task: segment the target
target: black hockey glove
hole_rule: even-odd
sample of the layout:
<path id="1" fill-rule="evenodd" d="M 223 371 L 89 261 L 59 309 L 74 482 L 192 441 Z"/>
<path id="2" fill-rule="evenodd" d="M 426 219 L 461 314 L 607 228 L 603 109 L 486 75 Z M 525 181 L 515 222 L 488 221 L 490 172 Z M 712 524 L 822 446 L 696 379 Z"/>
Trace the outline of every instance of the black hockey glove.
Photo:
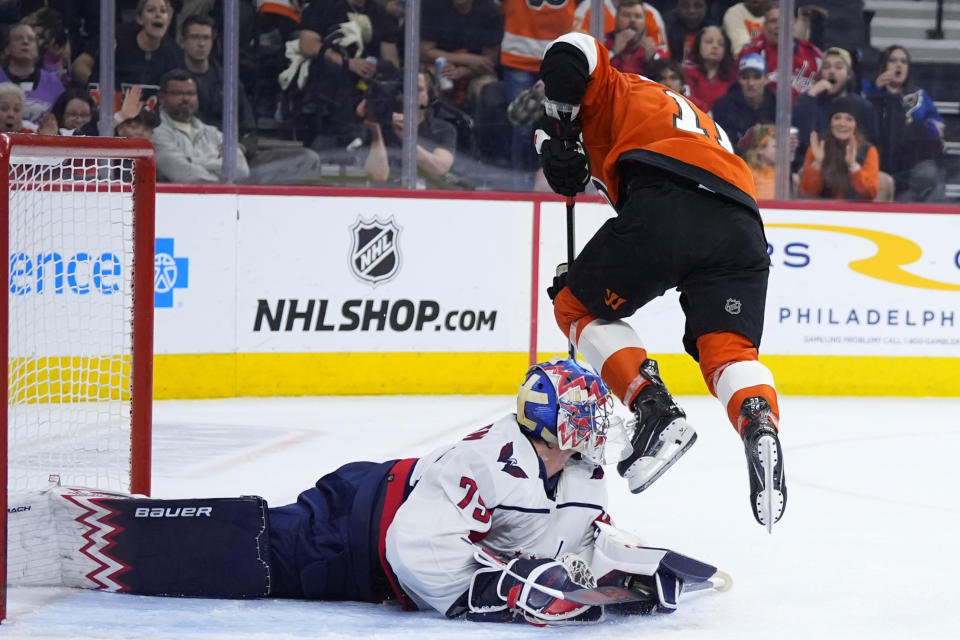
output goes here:
<path id="1" fill-rule="evenodd" d="M 571 141 L 554 138 L 541 139 L 542 129 L 537 131 L 537 147 L 544 175 L 549 185 L 554 192 L 564 196 L 570 197 L 583 192 L 590 177 L 590 160 L 580 140 Z"/>
<path id="2" fill-rule="evenodd" d="M 556 269 L 556 275 L 554 276 L 552 285 L 547 287 L 546 291 L 550 300 L 554 301 L 559 292 L 566 286 L 566 278 L 568 270 L 568 266 L 567 263 L 560 263 Z"/>
<path id="3" fill-rule="evenodd" d="M 582 121 L 574 115 L 553 113 L 542 117 L 535 135 L 535 143 L 545 178 L 554 192 L 569 197 L 583 192 L 590 177 L 590 161 L 581 141 Z"/>
<path id="4" fill-rule="evenodd" d="M 602 616 L 602 607 L 582 605 L 559 599 L 537 589 L 537 585 L 568 592 L 582 587 L 574 583 L 563 564 L 553 559 L 515 559 L 504 567 L 493 567 L 481 569 L 474 574 L 468 593 L 468 607 L 467 618 L 475 621 L 498 622 L 510 621 L 519 617 L 536 626 L 597 622 Z"/>

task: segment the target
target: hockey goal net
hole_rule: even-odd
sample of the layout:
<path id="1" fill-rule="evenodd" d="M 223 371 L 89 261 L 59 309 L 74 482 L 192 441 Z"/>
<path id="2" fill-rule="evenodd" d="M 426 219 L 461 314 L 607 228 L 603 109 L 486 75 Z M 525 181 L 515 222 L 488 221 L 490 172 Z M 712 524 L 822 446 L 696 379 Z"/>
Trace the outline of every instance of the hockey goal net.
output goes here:
<path id="1" fill-rule="evenodd" d="M 62 484 L 149 494 L 152 382 L 153 285 L 155 164 L 151 145 L 144 140 L 4 134 L 0 136 L 0 172 L 6 188 L 0 200 L 7 281 L 0 310 L 0 328 L 7 365 L 0 388 L 8 403 L 0 434 L 4 487 L 2 493 L 3 541 L 2 586 L 6 585 L 8 495 L 48 487 L 52 476 L 58 476 Z M 5 591 L 0 616 L 5 614 Z"/>

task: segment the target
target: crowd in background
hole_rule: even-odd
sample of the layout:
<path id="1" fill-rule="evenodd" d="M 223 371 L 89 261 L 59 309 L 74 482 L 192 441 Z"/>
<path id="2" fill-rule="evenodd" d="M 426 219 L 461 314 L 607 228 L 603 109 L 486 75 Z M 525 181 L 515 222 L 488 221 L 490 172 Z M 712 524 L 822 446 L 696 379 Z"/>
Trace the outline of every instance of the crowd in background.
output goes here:
<path id="1" fill-rule="evenodd" d="M 245 183 L 390 184 L 399 180 L 403 121 L 402 65 L 404 0 L 239 0 L 239 136 L 236 177 Z M 860 0 L 797 0 L 792 67 L 791 191 L 796 197 L 872 200 L 936 201 L 943 196 L 943 121 L 928 93 L 914 84 L 909 51 L 896 45 L 879 52 L 871 46 Z M 571 30 L 590 31 L 590 3 L 571 0 L 536 3 L 520 0 L 421 0 L 416 157 L 420 180 L 424 186 L 516 190 L 544 189 L 531 139 L 543 97 L 537 78 L 543 43 Z M 658 81 L 713 116 L 754 173 L 760 199 L 773 198 L 779 11 L 772 0 L 605 0 L 602 39 L 616 68 Z M 222 174 L 222 0 L 116 0 L 114 135 L 149 138 L 156 149 L 159 179 L 174 182 L 219 182 Z M 0 0 L 3 46 L 0 58 L 0 131 L 64 135 L 98 135 L 99 75 L 99 2 L 67 0 Z"/>

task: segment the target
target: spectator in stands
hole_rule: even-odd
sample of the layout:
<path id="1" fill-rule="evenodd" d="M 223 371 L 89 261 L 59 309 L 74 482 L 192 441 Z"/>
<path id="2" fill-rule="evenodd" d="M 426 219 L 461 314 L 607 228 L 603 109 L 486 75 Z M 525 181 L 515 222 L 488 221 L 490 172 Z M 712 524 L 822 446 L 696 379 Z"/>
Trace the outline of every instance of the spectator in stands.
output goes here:
<path id="1" fill-rule="evenodd" d="M 685 80 L 688 87 L 690 100 L 702 110 L 709 113 L 713 108 L 714 102 L 721 96 L 725 95 L 730 86 L 734 83 L 734 63 L 730 50 L 730 41 L 719 26 L 712 25 L 703 28 L 695 38 L 690 56 L 690 64 L 685 67 Z"/>
<path id="2" fill-rule="evenodd" d="M 499 46 L 503 36 L 503 16 L 493 0 L 425 0 L 422 9 L 420 52 L 420 62 L 424 65 L 437 65 L 437 58 L 445 59 L 439 75 L 450 82 L 451 88 L 445 92 L 444 99 L 452 104 L 473 106 L 476 102 L 484 86 L 497 80 Z"/>
<path id="3" fill-rule="evenodd" d="M 761 123 L 752 126 L 742 138 L 737 148 L 753 175 L 758 200 L 768 200 L 775 198 L 776 133 L 774 125 Z"/>
<path id="4" fill-rule="evenodd" d="M 545 43 L 571 30 L 576 7 L 574 0 L 565 0 L 557 4 L 545 3 L 535 6 L 525 0 L 503 0 L 501 7 L 505 15 L 504 36 L 501 42 L 500 64 L 506 102 L 511 103 L 523 91 L 536 84 Z M 531 142 L 533 138 L 533 126 L 513 126 L 511 141 L 511 158 L 515 190 L 530 190 L 534 184 L 534 178 L 539 168 L 539 163 L 534 146 Z"/>
<path id="5" fill-rule="evenodd" d="M 873 200 L 877 198 L 879 185 L 879 156 L 875 147 L 866 140 L 858 126 L 861 104 L 848 96 L 830 102 L 830 118 L 828 128 L 820 135 L 815 131 L 811 133 L 798 188 L 799 194 L 804 197 L 856 200 Z"/>
<path id="6" fill-rule="evenodd" d="M 776 132 L 776 125 L 760 123 L 752 126 L 741 139 L 736 150 L 741 155 L 752 172 L 759 199 L 775 199 Z M 798 183 L 798 173 L 790 172 L 790 191 L 795 193 Z M 796 136 L 791 134 L 790 145 L 790 158 L 796 153 Z"/>
<path id="7" fill-rule="evenodd" d="M 85 89 L 78 87 L 68 87 L 58 98 L 52 107 L 51 112 L 57 121 L 60 135 L 72 135 L 78 130 L 94 120 L 96 113 L 96 102 Z"/>
<path id="8" fill-rule="evenodd" d="M 0 83 L 0 132 L 7 133 L 40 133 L 46 135 L 56 135 L 56 120 L 51 114 L 47 114 L 42 118 L 39 126 L 33 123 L 23 120 L 24 107 L 26 100 L 24 90 L 15 84 L 6 81 Z"/>
<path id="9" fill-rule="evenodd" d="M 33 133 L 36 128 L 24 123 L 23 116 L 25 97 L 23 90 L 19 86 L 7 81 L 0 83 L 0 132 L 9 133 Z"/>
<path id="10" fill-rule="evenodd" d="M 435 80 L 431 73 L 422 70 L 418 75 L 418 99 L 420 107 L 417 125 L 418 141 L 416 150 L 418 170 L 432 180 L 442 179 L 453 165 L 456 146 L 456 130 L 450 123 L 431 116 L 429 106 L 436 94 Z M 400 166 L 399 154 L 404 125 L 403 114 L 395 111 L 383 111 L 383 107 L 365 99 L 357 106 L 357 113 L 371 133 L 371 143 L 364 165 L 368 174 L 374 181 L 383 182 L 391 178 L 391 166 L 395 169 Z"/>
<path id="11" fill-rule="evenodd" d="M 644 74 L 649 62 L 656 58 L 665 57 L 670 53 L 647 33 L 647 14 L 644 3 L 639 0 L 621 0 L 616 12 L 615 29 L 605 34 L 604 44 L 612 55 L 610 62 L 613 67 L 623 72 Z"/>
<path id="12" fill-rule="evenodd" d="M 945 124 L 932 99 L 926 91 L 915 86 L 912 79 L 910 55 L 906 49 L 894 44 L 882 52 L 878 74 L 875 79 L 864 83 L 866 97 L 877 110 L 879 123 L 878 143 L 881 169 L 893 176 L 897 199 L 905 201 L 928 201 L 940 198 L 944 182 L 940 162 L 942 155 Z"/>
<path id="13" fill-rule="evenodd" d="M 665 23 L 660 11 L 651 2 L 642 2 L 645 15 L 645 36 L 653 41 L 658 51 L 656 59 L 669 57 L 670 53 L 667 40 Z M 618 9 L 624 3 L 611 0 L 605 0 L 603 5 L 604 9 L 604 19 L 602 23 L 601 33 L 608 34 L 617 30 L 616 17 Z M 573 30 L 590 34 L 590 12 L 591 2 L 583 1 L 578 4 L 574 19 Z M 675 8 L 675 4 L 671 9 Z"/>
<path id="14" fill-rule="evenodd" d="M 857 93 L 857 85 L 850 52 L 835 46 L 824 53 L 821 67 L 812 86 L 796 100 L 792 115 L 792 123 L 797 127 L 800 144 L 800 157 L 804 158 L 811 131 L 822 131 L 827 128 L 830 111 L 830 104 L 836 99 L 847 97 L 859 104 L 859 130 L 870 142 L 876 144 L 878 140 L 877 116 L 874 107 Z"/>
<path id="15" fill-rule="evenodd" d="M 25 93 L 24 110 L 22 116 L 23 120 L 40 125 L 41 118 L 50 111 L 53 104 L 65 88 L 57 76 L 41 68 L 38 63 L 40 58 L 37 37 L 32 27 L 23 23 L 10 27 L 3 53 L 3 63 L 0 72 L 0 82 L 11 82 L 18 85 Z"/>
<path id="16" fill-rule="evenodd" d="M 162 80 L 159 98 L 161 123 L 153 132 L 151 140 L 156 151 L 158 177 L 163 180 L 175 182 L 220 182 L 222 178 L 222 153 L 223 137 L 220 130 L 199 120 L 196 116 L 198 109 L 198 95 L 196 83 L 186 71 L 174 70 L 167 73 Z M 243 153 L 238 149 L 236 158 L 237 176 L 246 179 L 250 171 Z"/>
<path id="17" fill-rule="evenodd" d="M 115 135 L 119 137 L 145 139 L 150 140 L 155 129 L 159 126 L 160 122 L 158 116 L 153 112 L 147 109 L 142 109 L 138 114 L 131 118 L 126 118 L 121 122 L 117 126 Z"/>
<path id="18" fill-rule="evenodd" d="M 688 89 L 685 84 L 683 67 L 680 61 L 670 58 L 655 59 L 650 63 L 647 77 L 672 89 L 682 95 L 688 95 Z"/>
<path id="19" fill-rule="evenodd" d="M 182 21 L 179 42 L 183 52 L 181 67 L 187 71 L 197 84 L 199 107 L 197 115 L 204 122 L 218 128 L 222 128 L 223 71 L 220 65 L 211 55 L 215 36 L 214 20 L 210 16 L 194 14 Z M 238 129 L 241 140 L 248 153 L 255 153 L 257 145 L 255 116 L 242 82 L 238 87 Z"/>
<path id="20" fill-rule="evenodd" d="M 741 139 L 751 127 L 763 123 L 773 123 L 776 119 L 776 97 L 774 91 L 769 87 L 764 60 L 759 54 L 751 54 L 740 59 L 737 83 L 731 86 L 727 94 L 717 99 L 713 109 L 713 117 L 716 123 L 722 127 L 730 139 L 732 145 L 736 148 Z"/>
<path id="21" fill-rule="evenodd" d="M 168 181 L 181 182 L 219 182 L 222 177 L 222 153 L 223 137 L 220 129 L 204 123 L 196 115 L 199 109 L 197 84 L 187 71 L 176 69 L 164 75 L 159 96 L 161 109 L 159 126 L 154 130 L 151 140 L 156 150 L 158 173 Z M 255 156 L 253 166 L 248 165 L 241 146 L 237 152 L 237 180 L 256 183 L 287 184 L 301 182 L 318 177 L 320 160 L 315 152 L 304 148 L 280 149 L 277 153 L 261 152 Z"/>
<path id="22" fill-rule="evenodd" d="M 269 83 L 269 90 L 276 96 L 276 76 L 283 68 L 284 59 L 281 48 L 267 46 L 268 39 L 261 39 L 261 36 L 279 27 L 285 41 L 292 31 L 299 28 L 300 18 L 300 0 L 237 0 L 237 28 L 239 79 L 249 90 L 257 88 L 260 75 Z M 192 16 L 206 16 L 216 19 L 223 15 L 223 0 L 173 0 L 177 18 L 175 26 L 172 30 L 179 37 L 184 21 Z M 213 47 L 214 52 L 222 52 L 221 34 L 216 34 L 218 38 Z"/>
<path id="23" fill-rule="evenodd" d="M 344 146 L 356 137 L 354 111 L 363 94 L 363 87 L 367 86 L 378 72 L 378 65 L 400 68 L 398 48 L 400 34 L 395 21 L 375 0 L 328 0 L 309 4 L 304 11 L 299 41 L 300 54 L 311 60 L 309 75 L 303 97 L 304 110 L 316 112 L 305 134 L 305 141 L 314 148 L 323 149 Z"/>
<path id="24" fill-rule="evenodd" d="M 121 24 L 117 29 L 117 45 L 115 51 L 115 80 L 119 88 L 125 85 L 139 85 L 151 92 L 156 91 L 161 79 L 166 72 L 179 67 L 182 63 L 182 56 L 175 42 L 168 34 L 173 17 L 173 8 L 168 0 L 138 0 L 135 21 Z M 73 79 L 78 84 L 84 85 L 98 80 L 97 56 L 84 51 L 75 60 L 72 67 Z M 119 106 L 121 96 L 119 89 L 115 96 L 115 105 Z"/>
<path id="25" fill-rule="evenodd" d="M 506 116 L 506 102 L 503 82 L 498 82 L 499 50 L 504 31 L 504 20 L 498 4 L 492 0 L 427 0 L 421 12 L 421 34 L 420 59 L 422 64 L 437 69 L 441 67 L 442 81 L 447 87 L 438 100 L 438 105 L 457 125 L 461 145 L 471 147 L 479 159 L 502 166 L 510 166 L 511 158 L 512 130 Z M 470 115 L 468 120 L 460 111 L 444 108 L 451 104 Z M 443 65 L 437 61 L 445 58 Z"/>
<path id="26" fill-rule="evenodd" d="M 698 33 L 705 27 L 711 24 L 717 24 L 708 17 L 706 0 L 679 0 L 675 10 L 665 17 L 668 47 L 671 57 L 682 62 L 687 61 L 693 48 L 693 43 Z"/>
<path id="27" fill-rule="evenodd" d="M 779 8 L 771 7 L 764 15 L 763 33 L 760 37 L 743 47 L 740 54 L 741 58 L 746 55 L 753 54 L 760 54 L 764 58 L 770 83 L 775 87 L 777 78 L 779 23 Z M 809 41 L 794 37 L 792 69 L 792 93 L 794 101 L 799 94 L 804 92 L 813 84 L 815 75 L 820 68 L 822 57 L 820 50 Z"/>
<path id="28" fill-rule="evenodd" d="M 47 7 L 43 7 L 26 16 L 23 22 L 32 26 L 37 36 L 38 47 L 40 56 L 38 65 L 43 69 L 57 76 L 66 87 L 70 82 L 70 68 L 72 57 L 68 33 L 60 13 L 54 9 Z"/>
<path id="29" fill-rule="evenodd" d="M 770 0 L 744 0 L 732 6 L 726 11 L 723 17 L 723 28 L 731 42 L 731 48 L 733 56 L 738 56 L 743 47 L 753 40 L 761 36 L 764 22 L 764 14 L 769 8 Z"/>
<path id="30" fill-rule="evenodd" d="M 57 117 L 60 135 L 72 135 L 99 136 L 99 128 L 98 115 L 94 98 L 84 88 L 72 86 L 67 88 L 54 106 L 52 113 Z M 113 114 L 115 125 L 113 135 L 119 135 L 116 129 L 123 121 L 137 117 L 141 110 L 145 110 L 144 103 L 141 99 L 142 89 L 139 85 L 133 85 L 126 90 L 120 108 Z M 79 102 L 93 105 L 89 119 L 85 118 L 87 111 Z M 79 127 L 69 128 L 77 122 L 82 122 Z M 158 118 L 154 112 L 153 118 L 159 122 Z"/>

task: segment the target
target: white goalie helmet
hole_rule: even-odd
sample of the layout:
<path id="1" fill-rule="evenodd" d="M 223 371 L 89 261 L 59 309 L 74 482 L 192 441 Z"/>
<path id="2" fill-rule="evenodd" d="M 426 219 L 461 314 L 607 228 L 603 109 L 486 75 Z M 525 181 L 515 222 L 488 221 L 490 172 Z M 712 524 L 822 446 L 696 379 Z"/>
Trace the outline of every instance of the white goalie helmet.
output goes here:
<path id="1" fill-rule="evenodd" d="M 517 396 L 517 420 L 522 427 L 534 436 L 550 443 L 557 443 L 560 449 L 576 451 L 593 464 L 605 464 L 604 451 L 612 421 L 620 421 L 613 417 L 613 395 L 599 376 L 585 369 L 573 360 L 557 358 L 548 362 L 536 364 L 528 370 Z"/>

